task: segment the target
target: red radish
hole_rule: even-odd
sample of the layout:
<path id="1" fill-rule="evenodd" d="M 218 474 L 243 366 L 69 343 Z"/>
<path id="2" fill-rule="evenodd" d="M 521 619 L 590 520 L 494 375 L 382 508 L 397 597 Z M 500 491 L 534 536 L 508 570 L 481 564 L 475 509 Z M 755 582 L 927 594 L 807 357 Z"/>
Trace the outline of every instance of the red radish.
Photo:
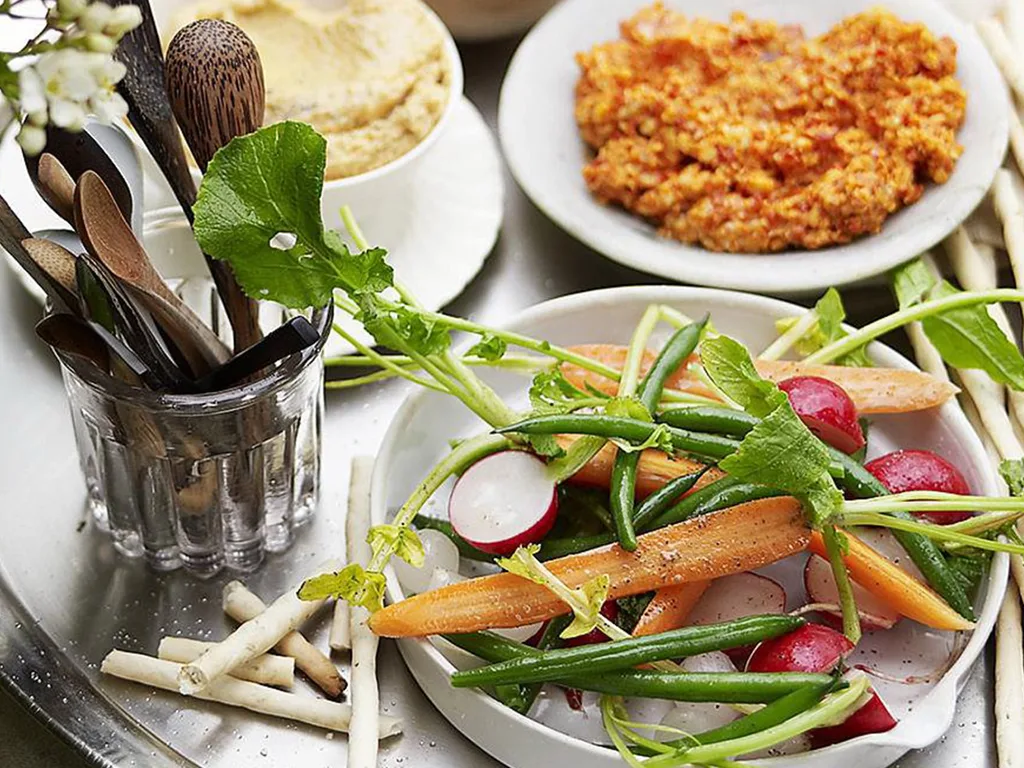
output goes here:
<path id="1" fill-rule="evenodd" d="M 473 546 L 490 554 L 509 555 L 521 545 L 538 542 L 551 530 L 557 516 L 558 504 L 557 488 L 544 462 L 532 454 L 521 451 L 504 451 L 484 458 L 468 469 L 457 482 L 449 499 L 449 519 L 455 531 Z"/>
<path id="2" fill-rule="evenodd" d="M 955 466 L 933 452 L 924 450 L 900 450 L 879 457 L 865 464 L 865 468 L 893 493 L 912 491 L 937 491 L 962 495 L 970 495 L 970 489 L 964 477 Z M 970 512 L 920 512 L 916 516 L 937 524 L 952 524 L 972 517 Z"/>
<path id="3" fill-rule="evenodd" d="M 753 573 L 741 573 L 716 579 L 712 582 L 688 616 L 687 624 L 696 625 L 720 623 L 751 615 L 780 614 L 786 611 L 786 593 L 781 585 L 769 578 Z M 740 648 L 729 649 L 725 652 L 736 666 L 743 666 L 753 649 L 750 645 Z"/>
<path id="4" fill-rule="evenodd" d="M 927 583 L 926 579 L 919 569 L 890 530 L 882 528 L 858 528 L 853 531 L 859 539 L 921 583 Z"/>
<path id="5" fill-rule="evenodd" d="M 864 447 L 865 441 L 854 403 L 845 390 L 837 384 L 827 379 L 814 376 L 798 376 L 781 381 L 778 385 L 788 396 L 792 407 L 809 429 L 823 441 L 848 455 Z"/>
<path id="6" fill-rule="evenodd" d="M 574 711 L 581 711 L 584 709 L 583 694 L 581 690 L 573 688 L 564 688 L 564 693 L 566 701 L 570 709 Z"/>
<path id="7" fill-rule="evenodd" d="M 815 730 L 810 733 L 812 745 L 817 749 L 862 735 L 889 731 L 897 725 L 897 721 L 891 714 L 876 692 L 871 691 L 870 696 L 864 704 L 843 722 L 837 725 Z"/>
<path id="8" fill-rule="evenodd" d="M 566 639 L 564 645 L 568 647 L 573 647 L 605 642 L 608 638 L 603 631 L 596 627 L 588 633 L 574 638 Z M 618 603 L 614 600 L 608 600 L 601 607 L 601 614 L 613 622 L 617 621 L 619 614 Z"/>
<path id="9" fill-rule="evenodd" d="M 747 670 L 753 672 L 799 672 L 818 673 L 831 672 L 853 649 L 853 644 L 841 633 L 822 625 L 809 623 L 785 635 L 760 643 L 754 651 L 747 664 Z"/>
<path id="10" fill-rule="evenodd" d="M 811 603 L 839 605 L 839 598 L 830 564 L 825 559 L 813 554 L 807 561 L 804 571 L 804 582 Z M 852 588 L 860 615 L 862 627 L 866 630 L 889 629 L 901 618 L 899 614 L 858 584 L 853 583 Z M 829 611 L 820 611 L 828 624 L 837 629 L 835 622 L 841 620 L 840 613 Z"/>

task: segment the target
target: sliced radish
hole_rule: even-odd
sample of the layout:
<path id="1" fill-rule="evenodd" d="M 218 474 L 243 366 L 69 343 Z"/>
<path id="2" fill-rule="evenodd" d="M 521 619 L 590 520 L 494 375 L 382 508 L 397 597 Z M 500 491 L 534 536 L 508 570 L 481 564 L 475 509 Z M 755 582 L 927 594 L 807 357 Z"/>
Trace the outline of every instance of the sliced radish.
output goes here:
<path id="1" fill-rule="evenodd" d="M 475 547 L 490 554 L 510 555 L 519 546 L 540 541 L 554 526 L 558 508 L 557 488 L 543 461 L 532 454 L 521 451 L 504 451 L 484 458 L 468 469 L 457 482 L 449 499 L 449 519 L 456 532 Z"/>
<path id="2" fill-rule="evenodd" d="M 602 630 L 596 628 L 587 634 L 566 640 L 564 645 L 568 647 L 574 647 L 605 642 L 609 639 Z M 617 621 L 619 614 L 619 610 L 617 602 L 613 600 L 608 600 L 602 606 L 600 613 L 613 622 Z"/>
<path id="3" fill-rule="evenodd" d="M 753 573 L 741 573 L 720 578 L 713 581 L 689 615 L 687 623 L 693 625 L 721 623 L 752 615 L 779 614 L 786 612 L 786 594 L 784 588 L 772 579 Z M 742 667 L 753 649 L 752 645 L 727 650 L 726 654 L 736 665 Z"/>
<path id="4" fill-rule="evenodd" d="M 930 451 L 922 450 L 900 450 L 879 457 L 864 465 L 892 494 L 910 491 L 937 491 L 968 496 L 971 489 L 958 469 L 945 459 Z M 971 513 L 964 511 L 926 512 L 915 513 L 918 517 L 940 525 L 952 524 L 971 517 Z"/>
<path id="5" fill-rule="evenodd" d="M 779 382 L 778 387 L 786 392 L 794 410 L 809 429 L 823 441 L 848 455 L 864 447 L 865 441 L 855 404 L 845 390 L 837 384 L 827 379 L 813 376 L 797 376 Z"/>
<path id="6" fill-rule="evenodd" d="M 718 651 L 714 651 L 689 657 L 682 661 L 681 666 L 686 672 L 696 673 L 734 672 L 738 669 L 725 653 Z"/>
<path id="7" fill-rule="evenodd" d="M 744 761 L 749 760 L 754 760 L 766 758 L 788 756 L 802 754 L 811 750 L 813 743 L 811 738 L 808 734 L 804 733 L 768 748 L 744 755 L 740 759 Z"/>
<path id="8" fill-rule="evenodd" d="M 827 560 L 813 554 L 805 564 L 804 575 L 805 587 L 811 603 L 835 605 L 839 605 L 839 597 L 831 567 Z M 861 619 L 862 626 L 865 630 L 890 629 L 901 618 L 899 613 L 893 610 L 885 603 L 854 582 L 852 588 Z M 835 626 L 834 622 L 841 619 L 841 614 L 835 611 L 819 610 L 831 626 Z"/>
<path id="9" fill-rule="evenodd" d="M 441 532 L 429 529 L 417 531 L 424 548 L 425 557 L 423 567 L 416 568 L 397 557 L 392 558 L 395 573 L 403 589 L 410 593 L 422 593 L 438 587 L 433 582 L 440 580 L 440 575 L 435 580 L 435 571 L 440 570 L 442 574 L 449 573 L 457 574 L 459 565 L 459 551 L 455 544 Z"/>
<path id="10" fill-rule="evenodd" d="M 809 623 L 785 635 L 760 643 L 751 656 L 746 667 L 750 672 L 796 672 L 823 673 L 832 671 L 853 649 L 853 644 L 842 634 L 823 625 Z"/>
<path id="11" fill-rule="evenodd" d="M 899 567 L 915 579 L 923 583 L 927 583 L 926 579 L 919 569 L 890 530 L 883 528 L 857 528 L 854 532 L 856 536 L 884 557 Z"/>
<path id="12" fill-rule="evenodd" d="M 843 722 L 835 726 L 815 730 L 810 733 L 812 744 L 816 749 L 863 735 L 888 731 L 897 725 L 897 721 L 889 711 L 876 692 L 871 690 L 864 704 Z"/>
<path id="13" fill-rule="evenodd" d="M 656 731 L 655 738 L 660 741 L 672 741 L 682 738 L 683 734 L 695 734 L 727 725 L 742 716 L 739 712 L 727 705 L 712 703 L 677 702 L 662 719 L 660 725 L 682 732 Z"/>

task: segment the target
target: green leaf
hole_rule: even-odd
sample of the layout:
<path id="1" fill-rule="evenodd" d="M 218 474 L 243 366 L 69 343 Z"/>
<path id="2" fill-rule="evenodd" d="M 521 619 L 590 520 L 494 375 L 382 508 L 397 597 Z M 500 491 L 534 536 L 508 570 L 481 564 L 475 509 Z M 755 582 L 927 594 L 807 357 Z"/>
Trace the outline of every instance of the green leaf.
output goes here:
<path id="1" fill-rule="evenodd" d="M 415 310 L 402 305 L 386 306 L 374 296 L 364 295 L 360 302 L 361 310 L 357 318 L 374 337 L 379 344 L 386 346 L 404 345 L 412 351 L 428 357 L 442 353 L 450 346 L 451 340 L 449 329 L 434 319 L 426 318 Z"/>
<path id="2" fill-rule="evenodd" d="M 392 273 L 380 248 L 353 255 L 335 232 L 326 232 L 319 212 L 326 158 L 326 140 L 307 124 L 288 121 L 270 125 L 251 134 L 235 138 L 216 153 L 206 172 L 194 208 L 194 231 L 200 247 L 214 258 L 228 262 L 244 291 L 253 298 L 272 300 L 293 308 L 320 307 L 331 301 L 336 288 L 354 295 L 382 290 L 392 283 Z M 294 244 L 286 249 L 278 235 L 294 236 Z"/>
<path id="3" fill-rule="evenodd" d="M 488 361 L 496 361 L 502 358 L 505 354 L 507 350 L 507 343 L 502 339 L 492 334 L 484 334 L 479 342 L 469 349 L 467 354 L 471 356 L 475 356 Z"/>
<path id="4" fill-rule="evenodd" d="M 529 392 L 529 397 L 533 410 L 539 414 L 558 413 L 564 413 L 576 409 L 580 402 L 591 402 L 595 398 L 571 384 L 564 376 L 560 368 L 555 367 L 540 371 L 533 378 Z"/>
<path id="5" fill-rule="evenodd" d="M 1024 390 L 1024 360 L 1019 349 L 1003 332 L 988 313 L 987 308 L 981 305 L 950 310 L 921 320 L 923 329 L 946 363 L 956 368 L 980 369 L 989 374 L 993 380 L 1019 391 Z M 960 292 L 944 280 L 933 292 L 932 298 L 940 298 Z"/>
<path id="6" fill-rule="evenodd" d="M 415 531 L 407 527 L 389 524 L 373 526 L 368 533 L 367 540 L 371 547 L 373 559 L 377 558 L 380 552 L 390 549 L 397 556 L 414 567 L 421 568 L 425 560 L 425 553 L 423 545 Z"/>
<path id="7" fill-rule="evenodd" d="M 816 304 L 814 309 L 817 319 L 815 325 L 794 344 L 794 348 L 802 356 L 806 357 L 831 343 L 848 335 L 842 326 L 846 313 L 839 293 L 831 287 Z M 855 367 L 870 367 L 874 364 L 867 355 L 863 347 L 836 360 L 834 364 Z M 776 328 L 779 334 L 784 333 L 799 321 L 800 317 L 791 317 L 776 321 Z"/>
<path id="8" fill-rule="evenodd" d="M 604 407 L 607 415 L 612 416 L 630 418 L 647 422 L 652 424 L 654 420 L 652 415 L 645 406 L 636 396 L 629 397 L 616 397 L 608 400 Z"/>
<path id="9" fill-rule="evenodd" d="M 999 464 L 999 472 L 1006 483 L 1012 496 L 1024 496 L 1024 460 L 1020 459 L 1004 460 Z"/>
<path id="10" fill-rule="evenodd" d="M 610 437 L 609 442 L 613 443 L 621 451 L 628 453 L 638 453 L 650 448 L 655 448 L 671 455 L 675 452 L 670 428 L 664 424 L 659 424 L 647 439 L 637 445 L 627 441 Z"/>
<path id="11" fill-rule="evenodd" d="M 371 571 L 365 571 L 359 563 L 353 563 L 336 572 L 323 574 L 308 579 L 300 586 L 298 597 L 303 600 L 312 601 L 330 598 L 342 599 L 354 605 L 361 606 L 372 612 L 382 608 L 386 580 L 383 574 Z"/>
<path id="12" fill-rule="evenodd" d="M 574 610 L 574 617 L 572 623 L 561 633 L 561 638 L 568 639 L 588 634 L 595 628 L 599 620 L 601 608 L 607 599 L 610 583 L 610 578 L 608 574 L 602 574 L 584 583 L 575 591 L 579 593 L 586 610 Z"/>
<path id="13" fill-rule="evenodd" d="M 540 544 L 529 544 L 519 547 L 509 558 L 499 558 L 495 561 L 497 565 L 508 572 L 542 585 L 547 585 L 548 581 L 547 577 L 536 568 L 538 562 L 534 556 L 540 551 Z"/>
<path id="14" fill-rule="evenodd" d="M 727 336 L 720 336 L 703 341 L 700 350 L 700 355 L 703 366 L 712 380 L 725 394 L 753 416 L 762 417 L 774 410 L 783 402 L 788 402 L 787 397 L 771 382 L 761 379 L 756 370 L 747 350 L 742 344 Z"/>
<path id="15" fill-rule="evenodd" d="M 900 309 L 904 309 L 923 301 L 936 284 L 936 280 L 922 259 L 917 259 L 898 268 L 891 273 L 892 284 Z"/>
<path id="16" fill-rule="evenodd" d="M 618 598 L 616 602 L 618 606 L 618 618 L 615 622 L 627 632 L 632 633 L 644 612 L 654 596 L 654 591 L 628 597 Z"/>

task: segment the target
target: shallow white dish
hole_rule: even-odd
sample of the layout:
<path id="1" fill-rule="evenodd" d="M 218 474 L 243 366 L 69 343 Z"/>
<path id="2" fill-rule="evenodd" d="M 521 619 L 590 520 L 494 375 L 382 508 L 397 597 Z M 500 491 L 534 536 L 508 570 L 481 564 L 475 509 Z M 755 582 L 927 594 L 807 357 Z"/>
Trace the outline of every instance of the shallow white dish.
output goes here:
<path id="1" fill-rule="evenodd" d="M 563 0 L 530 32 L 515 54 L 502 87 L 498 130 L 506 159 L 521 188 L 542 211 L 573 236 L 609 258 L 635 268 L 680 282 L 776 294 L 790 294 L 846 284 L 875 275 L 913 258 L 942 239 L 978 205 L 990 185 L 1005 153 L 1008 130 L 1008 102 L 1002 77 L 976 33 L 935 0 L 886 0 L 883 4 L 905 20 L 924 21 L 935 34 L 949 36 L 958 43 L 958 76 L 968 95 L 966 120 L 957 137 L 966 149 L 948 183 L 930 186 L 919 201 L 886 220 L 881 232 L 839 247 L 774 254 L 732 254 L 715 252 L 658 237 L 654 227 L 635 215 L 598 203 L 586 188 L 581 172 L 590 151 L 579 136 L 574 117 L 574 89 L 578 74 L 574 53 L 619 37 L 618 24 L 651 0 Z M 735 0 L 711 4 L 698 0 L 667 0 L 668 6 L 690 15 L 726 20 L 732 11 L 743 11 L 754 17 L 802 25 L 808 35 L 817 35 L 849 15 L 879 4 L 876 0 Z"/>
<path id="2" fill-rule="evenodd" d="M 738 337 L 757 352 L 773 339 L 773 320 L 801 312 L 795 305 L 767 298 L 717 290 L 677 287 L 636 287 L 587 292 L 543 303 L 517 316 L 506 327 L 560 344 L 599 342 L 626 344 L 633 327 L 649 303 L 666 303 L 694 317 L 710 312 L 719 331 Z M 586 765 L 595 768 L 622 768 L 618 754 L 514 713 L 479 691 L 451 688 L 448 678 L 455 667 L 430 641 L 406 638 L 398 643 L 407 664 L 428 697 L 451 722 L 479 746 L 513 768 Z M 935 686 L 903 686 L 874 679 L 873 683 L 901 721 L 896 729 L 784 760 L 784 765 L 805 768 L 882 768 L 910 749 L 924 747 L 940 738 L 953 721 L 957 695 L 992 630 L 1007 578 L 1008 558 L 999 555 L 979 596 L 979 622 L 957 661 Z M 378 454 L 372 485 L 372 511 L 375 524 L 384 523 L 436 461 L 449 451 L 449 439 L 481 431 L 483 425 L 453 398 L 422 390 L 410 397 L 396 415 Z M 872 455 L 901 447 L 928 447 L 947 457 L 962 470 L 975 493 L 997 493 L 997 484 L 985 451 L 956 402 L 937 410 L 910 414 L 873 417 L 869 443 Z M 890 661 L 889 674 L 917 674 L 937 668 L 934 653 L 950 640 L 904 620 L 898 628 L 864 641 L 865 654 L 876 643 Z M 528 381 L 510 374 L 490 372 L 487 378 L 502 396 L 523 400 Z M 541 717 L 579 735 L 594 734 L 593 723 L 573 722 L 548 705 Z M 888 348 L 875 343 L 869 351 L 880 366 L 912 369 L 912 363 Z M 425 512 L 442 517 L 450 486 L 442 487 Z M 388 600 L 402 600 L 403 592 L 393 575 L 388 576 Z M 771 576 L 785 580 L 785 563 L 771 566 Z M 919 669 L 902 663 L 910 655 Z"/>
<path id="3" fill-rule="evenodd" d="M 483 265 L 495 242 L 502 222 L 504 193 L 500 157 L 494 138 L 476 106 L 461 96 L 452 121 L 431 151 L 420 158 L 401 188 L 391 193 L 386 206 L 361 191 L 326 185 L 322 203 L 325 225 L 342 229 L 339 212 L 343 203 L 351 205 L 370 243 L 386 243 L 395 272 L 429 310 L 438 310 L 460 294 Z M 203 260 L 180 210 L 176 207 L 147 212 L 144 242 L 148 252 L 163 277 L 176 283 L 186 279 L 196 291 L 189 296 L 201 296 L 211 283 Z M 8 184 L 20 191 L 20 212 L 30 229 L 67 226 L 38 197 L 19 158 L 9 153 L 20 149 L 9 139 L 0 153 L 0 167 L 13 169 L 0 183 L 0 191 L 6 191 Z M 327 356 L 349 353 L 352 348 L 335 334 L 324 349 Z M 7 256 L 25 288 L 42 301 L 43 293 L 34 282 Z M 358 324 L 350 323 L 347 330 L 359 333 L 361 339 L 368 340 Z M 150 187 L 167 189 L 161 180 Z"/>

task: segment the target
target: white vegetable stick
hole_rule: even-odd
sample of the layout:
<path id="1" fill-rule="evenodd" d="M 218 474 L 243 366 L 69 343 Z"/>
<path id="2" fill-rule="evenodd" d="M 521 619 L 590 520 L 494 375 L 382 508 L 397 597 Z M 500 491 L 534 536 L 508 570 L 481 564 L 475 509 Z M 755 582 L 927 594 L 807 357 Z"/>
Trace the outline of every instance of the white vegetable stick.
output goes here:
<path id="1" fill-rule="evenodd" d="M 1011 152 L 1016 165 L 1024 172 L 1024 124 L 1015 105 L 1012 105 L 1010 110 L 1009 127 L 1009 136 Z"/>
<path id="2" fill-rule="evenodd" d="M 1020 595 L 1014 589 L 1007 589 L 998 618 L 996 639 L 995 709 L 997 714 L 996 723 L 996 742 L 1000 768 L 1024 768 L 1024 730 L 1020 722 L 1020 713 L 1024 712 L 1024 657 Z M 1013 717 L 1008 713 L 1017 713 Z"/>
<path id="3" fill-rule="evenodd" d="M 349 650 L 351 646 L 350 617 L 350 611 L 348 602 L 340 599 L 335 602 L 329 638 L 329 646 L 334 650 Z"/>
<path id="4" fill-rule="evenodd" d="M 181 692 L 185 694 L 195 694 L 239 664 L 264 653 L 278 643 L 282 638 L 309 618 L 323 605 L 324 601 L 301 601 L 294 590 L 289 590 L 258 616 L 245 622 L 224 640 L 214 645 L 194 661 L 183 665 L 181 669 L 179 684 Z"/>
<path id="5" fill-rule="evenodd" d="M 239 665 L 230 671 L 232 677 L 271 686 L 290 688 L 294 682 L 294 659 L 284 656 L 264 654 Z M 181 663 L 187 663 L 194 660 L 211 647 L 214 643 L 183 637 L 168 636 L 161 639 L 157 654 L 159 659 Z"/>
<path id="6" fill-rule="evenodd" d="M 1002 169 L 997 174 L 992 190 L 993 201 L 997 214 L 1002 222 L 1007 251 L 1015 280 L 1018 285 L 1024 284 L 1024 214 L 1009 171 Z"/>
<path id="7" fill-rule="evenodd" d="M 376 674 L 376 658 L 378 647 L 378 638 L 368 627 L 369 612 L 361 606 L 350 606 L 350 633 L 352 645 L 351 696 L 353 709 L 347 761 L 347 768 L 374 768 L 377 764 L 378 740 L 372 737 L 378 727 L 379 692 Z M 349 562 L 368 563 L 372 555 L 366 540 L 371 525 L 370 514 L 370 483 L 373 466 L 373 458 L 362 456 L 354 458 L 350 478 L 349 505 L 346 529 Z"/>
<path id="8" fill-rule="evenodd" d="M 913 322 L 907 326 L 906 331 L 913 347 L 918 364 L 923 370 L 938 379 L 949 382 L 949 376 L 941 356 L 937 350 L 927 337 L 920 322 Z M 926 253 L 923 258 L 925 264 L 934 277 L 939 278 L 939 272 L 930 253 Z"/>
<path id="9" fill-rule="evenodd" d="M 334 731 L 347 732 L 351 721 L 351 709 L 348 705 L 320 698 L 306 697 L 224 675 L 217 678 L 204 689 L 194 694 L 194 698 L 218 702 L 273 716 L 294 720 Z M 178 693 L 178 681 L 183 665 L 143 655 L 114 650 L 102 662 L 101 669 L 103 673 Z M 385 738 L 401 732 L 401 723 L 398 719 L 382 715 L 379 719 L 379 738 Z"/>
<path id="10" fill-rule="evenodd" d="M 297 667 L 307 675 L 324 693 L 333 698 L 338 697 L 346 688 L 346 683 L 329 657 L 314 646 L 299 631 L 290 631 L 278 640 L 273 646 L 279 653 L 293 658 Z M 267 606 L 259 597 L 250 591 L 241 582 L 233 581 L 225 585 L 223 592 L 223 606 L 226 614 L 235 620 L 241 622 L 249 622 L 255 620 L 267 611 Z"/>
<path id="11" fill-rule="evenodd" d="M 998 20 L 991 18 L 977 22 L 976 27 L 978 32 L 1007 82 L 1017 96 L 1024 101 L 1024 69 L 1014 52 L 1012 45 Z"/>
<path id="12" fill-rule="evenodd" d="M 1007 37 L 1015 51 L 1024 50 L 1024 0 L 1008 0 L 1003 5 L 1003 21 Z"/>

